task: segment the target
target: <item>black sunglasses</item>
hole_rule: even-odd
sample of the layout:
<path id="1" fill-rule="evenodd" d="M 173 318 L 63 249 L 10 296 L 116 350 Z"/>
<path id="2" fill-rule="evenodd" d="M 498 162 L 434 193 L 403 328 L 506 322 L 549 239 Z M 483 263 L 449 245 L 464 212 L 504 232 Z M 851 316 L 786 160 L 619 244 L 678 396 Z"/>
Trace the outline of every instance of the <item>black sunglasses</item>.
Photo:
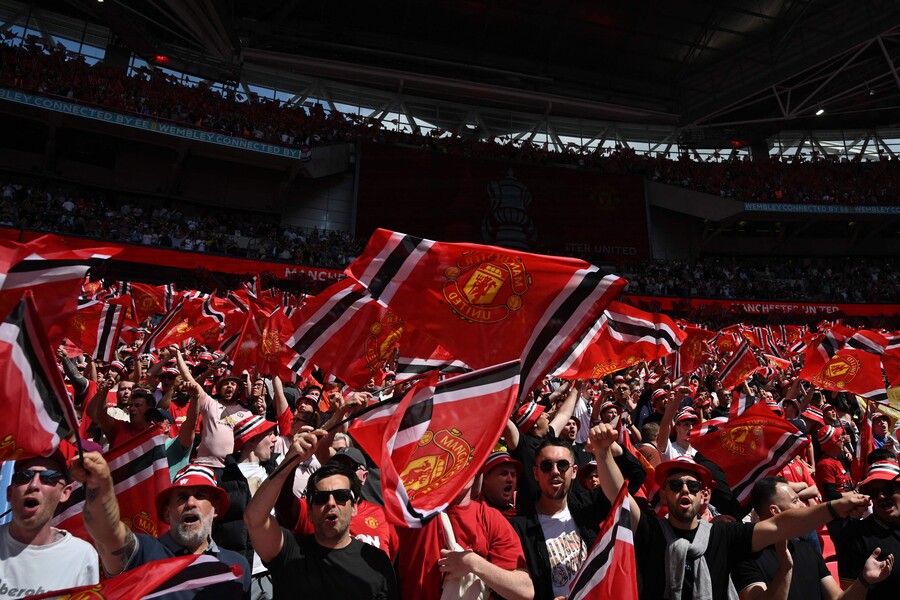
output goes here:
<path id="1" fill-rule="evenodd" d="M 48 485 L 57 485 L 66 475 L 58 471 L 49 469 L 41 471 L 37 471 L 32 469 L 27 470 L 14 472 L 11 479 L 12 483 L 18 485 L 23 485 L 31 482 L 36 474 L 39 476 L 41 483 Z"/>
<path id="2" fill-rule="evenodd" d="M 696 494 L 702 489 L 703 485 L 700 481 L 683 479 L 672 479 L 667 481 L 667 485 L 672 492 L 680 492 L 685 484 L 686 485 L 690 494 Z"/>
<path id="3" fill-rule="evenodd" d="M 342 505 L 353 499 L 353 492 L 349 489 L 334 489 L 336 490 L 314 491 L 310 497 L 310 500 L 313 505 L 322 506 L 328 502 L 329 498 L 333 496 L 336 503 Z"/>
<path id="4" fill-rule="evenodd" d="M 569 469 L 571 465 L 570 461 L 566 460 L 553 461 L 549 460 L 543 460 L 539 466 L 540 470 L 544 473 L 550 473 L 553 469 L 554 465 L 562 475 Z"/>

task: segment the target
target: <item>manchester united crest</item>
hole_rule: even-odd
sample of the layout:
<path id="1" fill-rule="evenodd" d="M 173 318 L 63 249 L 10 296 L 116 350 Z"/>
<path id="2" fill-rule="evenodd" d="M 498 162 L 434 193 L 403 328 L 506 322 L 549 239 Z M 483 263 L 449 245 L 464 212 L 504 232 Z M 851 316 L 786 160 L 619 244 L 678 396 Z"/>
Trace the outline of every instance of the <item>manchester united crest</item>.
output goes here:
<path id="1" fill-rule="evenodd" d="M 474 449 L 461 435 L 460 431 L 456 429 L 434 431 L 427 431 L 420 441 L 411 459 L 400 475 L 410 500 L 414 499 L 420 494 L 425 494 L 440 487 L 457 475 L 470 463 L 473 457 Z"/>
<path id="2" fill-rule="evenodd" d="M 8 434 L 0 440 L 0 462 L 2 462 L 19 459 L 23 453 L 22 448 L 18 447 L 12 434 Z"/>
<path id="3" fill-rule="evenodd" d="M 520 309 L 524 302 L 523 297 L 532 283 L 531 277 L 521 259 L 497 253 L 477 252 L 466 252 L 457 260 L 457 265 L 447 268 L 444 273 L 447 278 L 443 286 L 443 294 L 455 314 L 468 321 L 482 323 L 495 323 L 505 320 L 512 312 Z"/>
<path id="4" fill-rule="evenodd" d="M 592 379 L 599 379 L 610 373 L 612 373 L 631 366 L 638 362 L 637 358 L 633 356 L 631 356 L 619 360 L 595 364 L 589 377 Z"/>
<path id="5" fill-rule="evenodd" d="M 725 449 L 734 454 L 742 456 L 747 456 L 754 453 L 763 437 L 763 431 L 762 427 L 752 424 L 744 426 L 740 426 L 729 429 L 724 429 L 719 432 L 720 442 Z"/>
<path id="6" fill-rule="evenodd" d="M 369 335 L 365 342 L 364 354 L 367 366 L 373 373 L 383 367 L 386 361 L 391 358 L 393 352 L 400 340 L 405 327 L 405 322 L 393 312 L 387 311 L 380 319 L 369 326 Z"/>
<path id="7" fill-rule="evenodd" d="M 860 369 L 860 362 L 855 356 L 836 354 L 822 369 L 819 373 L 813 376 L 811 380 L 815 385 L 828 389 L 842 389 L 855 378 Z"/>

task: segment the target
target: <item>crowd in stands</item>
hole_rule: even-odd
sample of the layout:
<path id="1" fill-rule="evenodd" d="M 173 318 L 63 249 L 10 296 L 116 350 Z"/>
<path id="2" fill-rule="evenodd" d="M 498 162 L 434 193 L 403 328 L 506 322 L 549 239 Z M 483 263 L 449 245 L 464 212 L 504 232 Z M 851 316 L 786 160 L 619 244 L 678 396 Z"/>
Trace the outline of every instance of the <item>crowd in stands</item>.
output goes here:
<path id="1" fill-rule="evenodd" d="M 320 144 L 362 141 L 407 144 L 449 154 L 459 154 L 479 158 L 567 164 L 619 174 L 637 174 L 655 180 L 742 201 L 785 203 L 897 205 L 900 192 L 900 165 L 897 158 L 879 150 L 880 161 L 851 160 L 813 151 L 797 156 L 758 161 L 735 158 L 729 160 L 704 162 L 685 153 L 676 161 L 658 154 L 639 154 L 623 144 L 612 148 L 582 148 L 573 143 L 560 150 L 507 136 L 481 138 L 462 132 L 434 129 L 409 132 L 387 129 L 375 118 L 324 110 L 321 105 L 292 105 L 253 94 L 246 98 L 234 87 L 221 91 L 204 84 L 186 85 L 176 77 L 148 67 L 140 67 L 131 75 L 104 65 L 102 61 L 92 65 L 60 45 L 48 48 L 34 35 L 20 43 L 9 33 L 10 43 L 0 45 L 0 85 L 125 112 L 287 146 L 308 147 Z"/>

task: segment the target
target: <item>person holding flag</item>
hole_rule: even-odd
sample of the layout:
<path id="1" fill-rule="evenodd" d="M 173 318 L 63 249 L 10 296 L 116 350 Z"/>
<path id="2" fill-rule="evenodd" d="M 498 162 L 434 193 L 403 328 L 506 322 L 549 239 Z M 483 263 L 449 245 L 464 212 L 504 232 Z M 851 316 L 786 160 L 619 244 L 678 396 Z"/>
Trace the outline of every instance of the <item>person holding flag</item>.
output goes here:
<path id="1" fill-rule="evenodd" d="M 729 576 L 739 562 L 768 546 L 806 533 L 834 519 L 863 516 L 870 503 L 868 496 L 853 493 L 824 504 L 786 511 L 756 524 L 720 521 L 710 523 L 698 518 L 704 489 L 709 489 L 713 484 L 711 472 L 686 456 L 661 463 L 655 470 L 655 480 L 660 486 L 660 498 L 668 510 L 668 519 L 663 519 L 641 512 L 631 497 L 631 515 L 637 563 L 646 567 L 640 574 L 641 598 L 667 598 L 674 600 L 697 598 L 728 598 L 736 595 Z M 602 424 L 591 429 L 589 444 L 597 459 L 601 488 L 611 503 L 615 500 L 624 481 L 610 448 L 619 434 L 610 424 Z M 661 567 L 665 569 L 665 577 L 656 576 Z"/>

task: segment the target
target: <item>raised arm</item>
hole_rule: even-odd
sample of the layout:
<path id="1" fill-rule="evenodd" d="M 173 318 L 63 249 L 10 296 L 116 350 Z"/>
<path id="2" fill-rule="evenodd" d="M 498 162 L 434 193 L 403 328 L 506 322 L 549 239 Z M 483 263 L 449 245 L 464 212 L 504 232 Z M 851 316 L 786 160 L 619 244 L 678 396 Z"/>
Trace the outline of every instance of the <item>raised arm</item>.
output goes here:
<path id="1" fill-rule="evenodd" d="M 314 432 L 305 431 L 295 435 L 291 446 L 282 462 L 265 480 L 251 499 L 244 513 L 244 519 L 253 547 L 264 562 L 276 558 L 283 545 L 283 534 L 276 518 L 271 514 L 283 486 L 298 463 L 312 455 L 318 442 L 325 434 L 321 429 Z"/>
<path id="2" fill-rule="evenodd" d="M 118 575 L 125 570 L 137 547 L 136 537 L 121 520 L 119 506 L 114 490 L 113 481 L 107 463 L 99 452 L 85 452 L 83 459 L 76 458 L 72 467 L 72 475 L 74 479 L 83 483 L 86 491 L 83 513 L 84 524 L 95 545 L 106 573 L 111 576 Z M 55 565 L 46 565 L 48 569 Z"/>
<path id="3" fill-rule="evenodd" d="M 868 496 L 856 493 L 849 493 L 838 499 L 812 506 L 782 512 L 772 518 L 761 521 L 754 526 L 752 541 L 752 551 L 757 552 L 768 546 L 780 541 L 803 535 L 837 518 L 861 517 L 871 502 Z"/>
<path id="4" fill-rule="evenodd" d="M 97 385 L 97 390 L 93 397 L 88 400 L 86 411 L 93 421 L 97 423 L 103 432 L 108 435 L 116 425 L 116 419 L 109 415 L 106 403 L 106 399 L 112 383 L 107 379 L 102 379 Z"/>
<path id="5" fill-rule="evenodd" d="M 614 458 L 612 448 L 618 438 L 618 432 L 611 424 L 601 424 L 591 428 L 586 449 L 592 452 L 597 463 L 597 472 L 603 492 L 611 504 L 615 501 L 625 480 Z M 641 518 L 641 511 L 629 493 L 629 500 L 631 507 L 632 530 L 636 530 Z"/>
<path id="6" fill-rule="evenodd" d="M 668 447 L 669 443 L 669 437 L 678 406 L 685 395 L 683 391 L 679 390 L 674 397 L 668 399 L 665 410 L 660 422 L 660 425 L 656 441 L 658 451 L 662 455 Z"/>
<path id="7" fill-rule="evenodd" d="M 189 383 L 185 382 L 181 384 L 181 390 L 187 392 L 190 398 L 187 411 L 184 422 L 180 426 L 178 434 L 178 441 L 182 448 L 189 450 L 193 447 L 199 413 L 199 401 L 200 395 L 204 393 L 198 382 Z"/>
<path id="8" fill-rule="evenodd" d="M 579 380 L 573 385 L 567 381 L 569 386 L 567 394 L 564 401 L 557 412 L 550 424 L 551 427 L 556 434 L 561 431 L 571 417 L 573 413 L 583 385 L 583 380 Z"/>

